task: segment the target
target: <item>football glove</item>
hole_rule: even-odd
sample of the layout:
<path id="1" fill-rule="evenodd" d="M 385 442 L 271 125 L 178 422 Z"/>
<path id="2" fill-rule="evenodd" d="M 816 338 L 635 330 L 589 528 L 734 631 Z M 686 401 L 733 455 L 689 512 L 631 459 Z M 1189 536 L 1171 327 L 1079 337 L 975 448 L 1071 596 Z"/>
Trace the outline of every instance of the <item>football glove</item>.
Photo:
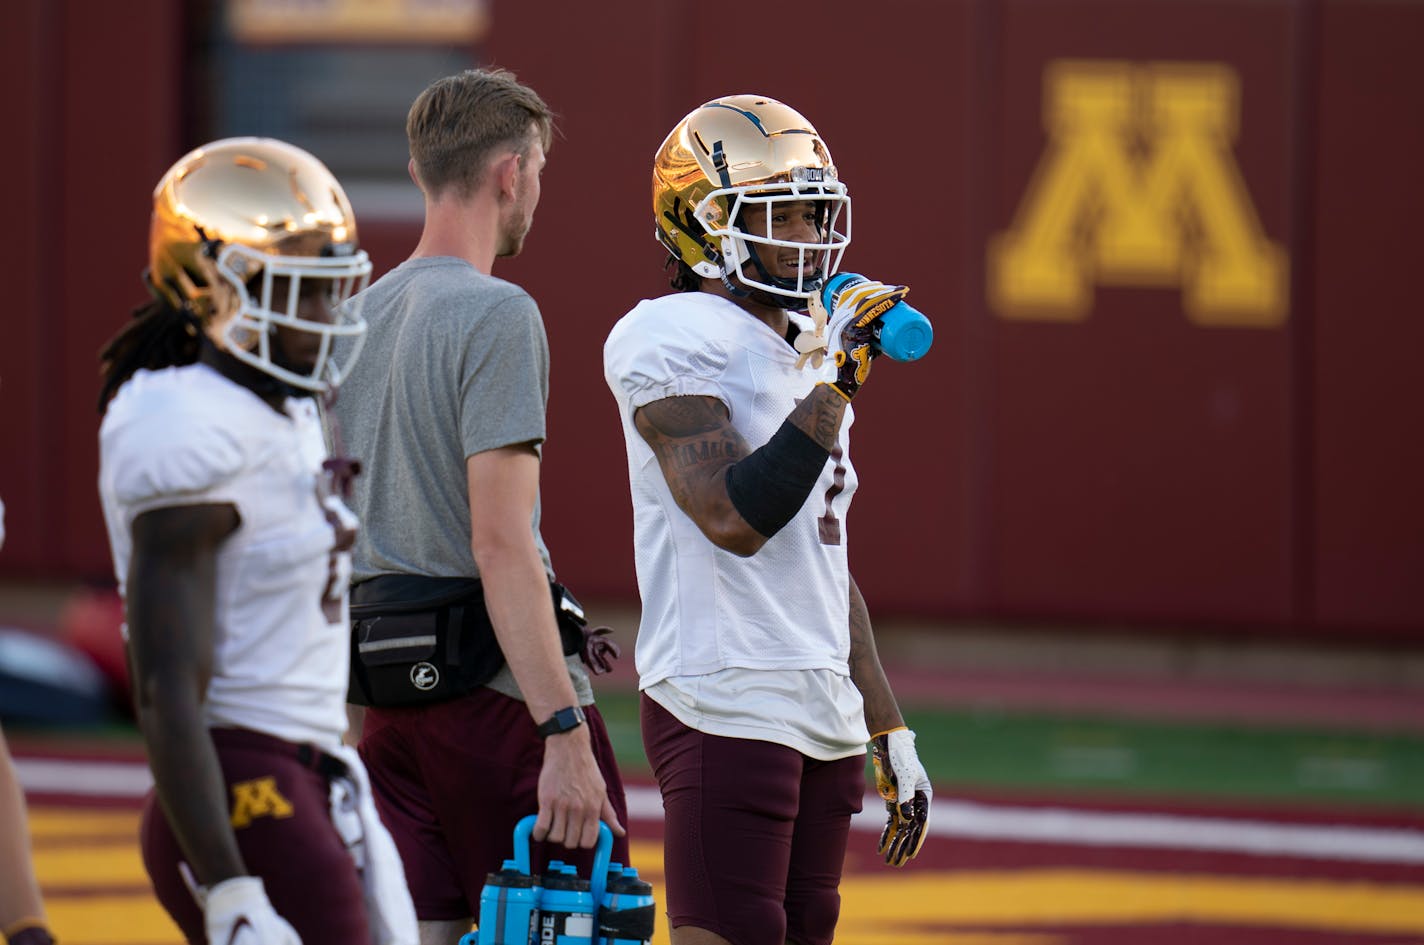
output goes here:
<path id="1" fill-rule="evenodd" d="M 266 894 L 262 879 L 251 876 L 239 876 L 220 882 L 206 890 L 194 889 L 195 896 L 203 909 L 208 942 L 226 945 L 301 945 L 301 940 L 293 927 L 274 910 Z"/>
<path id="2" fill-rule="evenodd" d="M 593 675 L 602 675 L 612 672 L 613 668 L 612 662 L 621 656 L 621 648 L 610 636 L 613 632 L 612 628 L 604 626 L 592 627 L 586 625 L 582 628 L 584 636 L 584 645 L 579 657 Z"/>
<path id="3" fill-rule="evenodd" d="M 877 850 L 889 865 L 900 867 L 917 855 L 927 836 L 932 797 L 932 786 L 915 750 L 915 734 L 907 728 L 901 727 L 872 737 L 871 750 L 878 792 L 886 803 L 888 819 L 881 836 Z"/>
<path id="4" fill-rule="evenodd" d="M 868 376 L 872 359 L 880 353 L 875 343 L 875 322 L 908 294 L 908 287 L 887 284 L 858 278 L 846 282 L 833 295 L 827 330 L 828 352 L 837 368 L 837 379 L 829 384 L 850 401 Z"/>

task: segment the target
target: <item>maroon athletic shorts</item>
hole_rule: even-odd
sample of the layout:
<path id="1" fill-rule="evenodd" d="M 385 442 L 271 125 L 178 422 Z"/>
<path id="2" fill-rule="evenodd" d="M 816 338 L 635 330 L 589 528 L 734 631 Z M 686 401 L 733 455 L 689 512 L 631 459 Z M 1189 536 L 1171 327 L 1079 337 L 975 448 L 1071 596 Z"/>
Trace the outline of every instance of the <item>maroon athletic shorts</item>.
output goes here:
<path id="1" fill-rule="evenodd" d="M 480 893 L 488 875 L 513 855 L 513 827 L 523 816 L 538 813 L 537 787 L 543 760 L 543 742 L 525 704 L 483 686 L 458 698 L 427 706 L 367 709 L 359 749 L 369 771 L 379 812 L 399 848 L 418 918 L 432 921 L 470 918 L 477 914 Z M 627 825 L 626 798 L 604 722 L 593 706 L 584 707 L 594 752 L 619 821 Z M 594 851 L 573 850 L 554 844 L 531 844 L 531 866 L 540 873 L 550 858 L 577 865 L 581 877 L 589 877 Z M 612 860 L 629 864 L 627 839 L 614 837 Z"/>
<path id="2" fill-rule="evenodd" d="M 330 793 L 322 755 L 310 746 L 299 746 L 265 734 L 242 729 L 218 728 L 210 730 L 229 793 L 230 812 L 241 856 L 249 873 L 262 878 L 268 897 L 276 911 L 293 926 L 305 945 L 344 945 L 370 941 L 362 891 L 355 865 L 330 819 Z M 143 860 L 157 897 L 190 943 L 206 943 L 203 915 L 178 871 L 178 865 L 185 858 L 152 790 L 141 813 L 141 845 Z"/>
<path id="3" fill-rule="evenodd" d="M 715 932 L 736 945 L 831 945 L 840 907 L 839 886 L 852 814 L 859 812 L 865 788 L 864 755 L 827 762 L 809 758 L 790 748 L 769 742 L 708 735 L 687 727 L 645 694 L 640 699 L 643 742 L 662 794 L 665 816 L 665 882 L 670 927 L 691 926 Z"/>

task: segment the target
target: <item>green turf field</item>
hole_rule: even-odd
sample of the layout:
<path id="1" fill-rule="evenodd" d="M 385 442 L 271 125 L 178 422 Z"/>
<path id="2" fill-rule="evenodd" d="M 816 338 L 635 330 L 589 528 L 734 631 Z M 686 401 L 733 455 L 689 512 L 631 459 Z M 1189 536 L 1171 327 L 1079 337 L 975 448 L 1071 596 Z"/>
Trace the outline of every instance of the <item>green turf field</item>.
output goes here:
<path id="1" fill-rule="evenodd" d="M 924 764 L 941 791 L 957 787 L 1091 795 L 1103 794 L 1212 801 L 1262 801 L 1308 805 L 1355 805 L 1424 811 L 1424 738 L 1415 736 L 1355 734 L 1289 728 L 1052 715 L 1011 711 L 977 711 L 909 705 L 905 710 Z M 607 722 L 621 766 L 628 774 L 647 774 L 639 736 L 636 697 L 627 691 L 599 692 L 599 705 Z"/>

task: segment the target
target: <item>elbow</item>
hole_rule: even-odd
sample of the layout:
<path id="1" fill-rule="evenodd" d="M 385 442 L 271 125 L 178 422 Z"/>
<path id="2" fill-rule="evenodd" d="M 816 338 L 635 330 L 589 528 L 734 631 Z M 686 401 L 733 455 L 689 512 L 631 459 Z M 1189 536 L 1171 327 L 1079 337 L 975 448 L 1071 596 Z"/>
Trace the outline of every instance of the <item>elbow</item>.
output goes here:
<path id="1" fill-rule="evenodd" d="M 532 534 L 527 527 L 523 529 L 512 527 L 508 529 L 490 529 L 476 530 L 472 533 L 470 547 L 477 568 L 483 573 L 497 568 L 501 562 L 517 556 L 533 548 Z"/>
<path id="2" fill-rule="evenodd" d="M 703 534 L 718 548 L 740 557 L 746 558 L 754 555 L 768 542 L 768 537 L 761 534 L 739 518 L 736 522 L 724 522 L 702 527 Z"/>

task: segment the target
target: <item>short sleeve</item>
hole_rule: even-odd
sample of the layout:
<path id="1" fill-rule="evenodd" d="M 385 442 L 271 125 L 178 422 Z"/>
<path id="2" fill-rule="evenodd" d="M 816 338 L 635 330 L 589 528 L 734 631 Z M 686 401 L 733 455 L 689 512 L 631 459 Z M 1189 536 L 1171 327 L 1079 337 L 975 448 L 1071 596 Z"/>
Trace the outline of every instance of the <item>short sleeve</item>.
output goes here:
<path id="1" fill-rule="evenodd" d="M 465 457 L 520 443 L 541 443 L 545 439 L 549 373 L 548 340 L 538 308 L 529 294 L 519 291 L 492 306 L 484 317 L 475 322 L 466 339 L 465 355 L 461 365 L 460 402 L 460 426 Z"/>
<path id="2" fill-rule="evenodd" d="M 103 442 L 105 468 L 111 471 L 114 498 L 134 514 L 160 506 L 192 503 L 214 495 L 242 469 L 245 461 L 241 438 L 229 427 L 202 413 L 182 408 L 150 411 L 106 432 Z"/>
<path id="3" fill-rule="evenodd" d="M 635 309 L 619 322 L 605 343 L 604 355 L 606 379 L 616 394 L 626 399 L 631 411 L 661 399 L 678 396 L 710 396 L 722 401 L 730 410 L 731 402 L 721 383 L 729 361 L 729 346 L 726 341 L 709 337 L 690 322 L 674 318 L 675 313 L 645 305 Z"/>

